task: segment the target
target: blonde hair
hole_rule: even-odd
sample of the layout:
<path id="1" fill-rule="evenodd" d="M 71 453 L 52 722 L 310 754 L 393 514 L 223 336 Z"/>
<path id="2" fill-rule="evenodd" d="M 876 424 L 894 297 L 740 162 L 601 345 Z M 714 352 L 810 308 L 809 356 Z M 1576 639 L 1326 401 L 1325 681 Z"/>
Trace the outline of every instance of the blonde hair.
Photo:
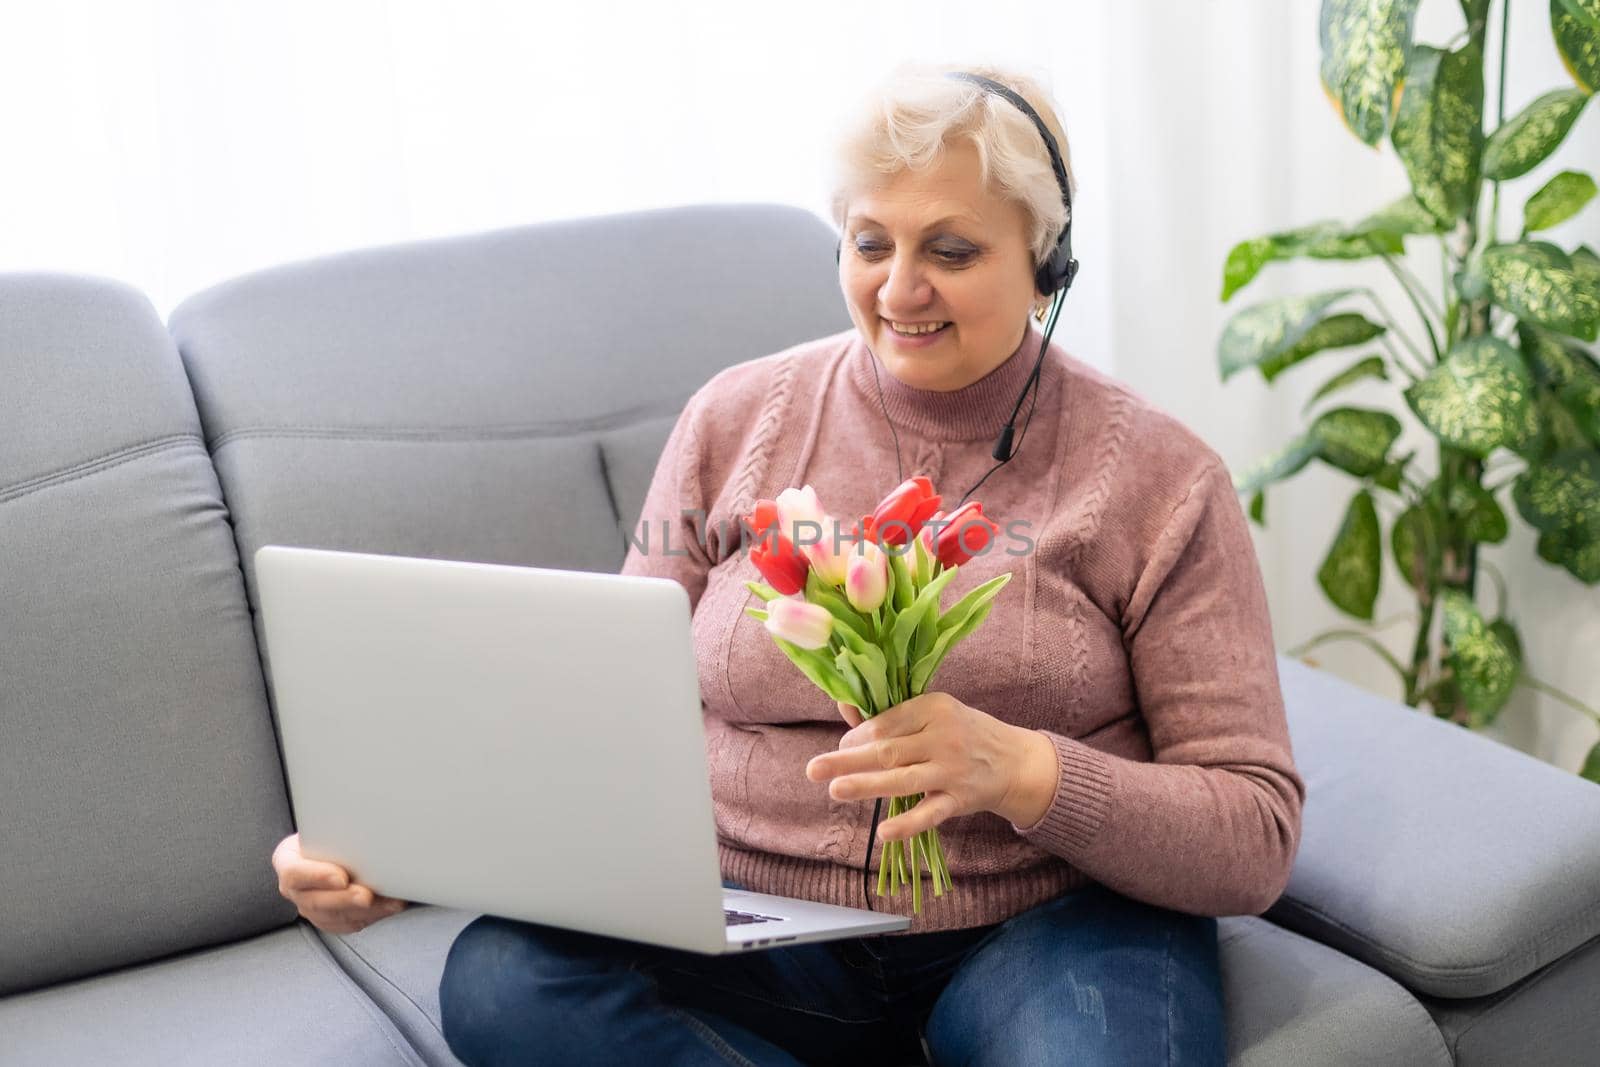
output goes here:
<path id="1" fill-rule="evenodd" d="M 831 207 L 835 224 L 843 230 L 850 195 L 907 168 L 922 169 L 935 165 L 949 142 L 966 139 L 975 146 L 984 187 L 1020 204 L 1029 219 L 1028 242 L 1035 267 L 1044 260 L 1067 223 L 1067 212 L 1046 146 L 1030 118 L 1008 100 L 971 82 L 945 77 L 948 72 L 963 70 L 991 79 L 1013 90 L 1031 105 L 1054 137 L 1066 172 L 1069 192 L 1077 199 L 1067 139 L 1048 94 L 1035 79 L 1012 71 L 983 66 L 959 67 L 912 62 L 900 65 L 861 101 L 836 144 Z"/>

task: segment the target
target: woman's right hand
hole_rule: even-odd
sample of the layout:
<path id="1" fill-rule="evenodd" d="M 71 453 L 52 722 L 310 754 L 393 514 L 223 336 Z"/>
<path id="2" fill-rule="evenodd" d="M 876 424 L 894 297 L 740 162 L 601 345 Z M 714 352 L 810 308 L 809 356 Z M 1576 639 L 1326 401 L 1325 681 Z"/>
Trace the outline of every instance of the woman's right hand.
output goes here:
<path id="1" fill-rule="evenodd" d="M 397 913 L 409 906 L 407 901 L 378 895 L 369 887 L 352 881 L 348 871 L 337 864 L 309 859 L 302 856 L 298 832 L 282 840 L 272 854 L 272 865 L 277 874 L 279 893 L 296 905 L 300 915 L 319 929 L 336 934 L 346 934 L 358 932 L 377 920 Z"/>

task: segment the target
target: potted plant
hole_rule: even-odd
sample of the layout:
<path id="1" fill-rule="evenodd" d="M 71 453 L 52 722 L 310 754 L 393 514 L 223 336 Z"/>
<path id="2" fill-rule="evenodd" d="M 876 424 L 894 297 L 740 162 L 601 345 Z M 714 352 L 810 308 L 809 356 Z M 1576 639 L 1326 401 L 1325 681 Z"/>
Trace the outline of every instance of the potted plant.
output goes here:
<path id="1" fill-rule="evenodd" d="M 1270 262 L 1299 258 L 1382 261 L 1415 311 L 1416 330 L 1408 334 L 1370 287 L 1350 287 L 1265 301 L 1242 309 L 1227 322 L 1217 348 L 1222 379 L 1253 367 L 1269 382 L 1302 363 L 1328 363 L 1337 351 L 1365 345 L 1352 361 L 1347 353 L 1310 397 L 1306 430 L 1235 478 L 1253 521 L 1265 525 L 1266 488 L 1318 460 L 1356 478 L 1356 487 L 1317 576 L 1321 589 L 1340 611 L 1371 624 L 1386 549 L 1415 595 L 1418 611 L 1409 661 L 1393 655 L 1373 636 L 1377 627 L 1335 629 L 1316 635 L 1291 654 L 1329 640 L 1361 640 L 1398 672 L 1406 703 L 1474 729 L 1490 723 L 1520 683 L 1600 718 L 1594 709 L 1527 674 L 1518 630 L 1508 616 L 1504 578 L 1479 556 L 1479 546 L 1504 541 L 1512 509 L 1538 531 L 1537 555 L 1589 586 L 1600 581 L 1600 365 L 1589 348 L 1600 333 L 1600 257 L 1588 246 L 1564 249 L 1538 235 L 1582 210 L 1597 192 L 1591 175 L 1564 170 L 1525 198 L 1514 236 L 1500 227 L 1501 188 L 1555 153 L 1600 83 L 1600 0 L 1549 0 L 1549 28 L 1573 84 L 1557 86 L 1507 119 L 1504 84 L 1510 0 L 1500 2 L 1499 90 L 1492 127 L 1485 124 L 1485 44 L 1492 0 L 1459 0 L 1466 27 L 1442 47 L 1412 39 L 1417 0 L 1324 0 L 1320 17 L 1323 89 L 1350 132 L 1371 147 L 1387 138 L 1409 182 L 1410 192 L 1355 223 L 1321 222 L 1242 241 L 1226 257 L 1221 297 L 1227 302 Z M 1336 405 L 1337 392 L 1366 379 L 1393 382 L 1400 394 L 1392 410 Z M 1406 242 L 1437 242 L 1442 262 L 1437 296 L 1405 265 Z M 1421 424 L 1427 447 L 1396 454 L 1403 423 L 1396 412 Z M 1479 571 L 1493 575 L 1498 594 L 1489 613 L 1479 607 Z M 1582 768 L 1585 776 L 1600 782 L 1600 744 Z"/>

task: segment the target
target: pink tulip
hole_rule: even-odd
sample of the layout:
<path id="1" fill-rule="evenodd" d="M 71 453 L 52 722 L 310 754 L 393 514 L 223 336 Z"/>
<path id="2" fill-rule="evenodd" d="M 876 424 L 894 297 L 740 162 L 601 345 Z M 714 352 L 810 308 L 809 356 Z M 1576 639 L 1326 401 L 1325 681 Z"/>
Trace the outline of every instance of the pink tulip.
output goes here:
<path id="1" fill-rule="evenodd" d="M 882 603 L 887 593 L 887 560 L 882 550 L 872 541 L 859 542 L 848 556 L 848 563 L 844 586 L 847 599 L 853 608 L 864 613 L 874 612 Z"/>
<path id="2" fill-rule="evenodd" d="M 824 583 L 836 587 L 845 583 L 848 545 L 843 543 L 836 521 L 825 512 L 813 487 L 807 485 L 799 489 L 791 488 L 783 490 L 775 500 L 780 529 L 808 560 L 811 568 Z"/>
<path id="3" fill-rule="evenodd" d="M 803 649 L 814 650 L 827 646 L 832 631 L 833 617 L 825 608 L 797 599 L 780 598 L 767 602 L 766 609 L 768 614 L 764 624 L 768 632 Z"/>

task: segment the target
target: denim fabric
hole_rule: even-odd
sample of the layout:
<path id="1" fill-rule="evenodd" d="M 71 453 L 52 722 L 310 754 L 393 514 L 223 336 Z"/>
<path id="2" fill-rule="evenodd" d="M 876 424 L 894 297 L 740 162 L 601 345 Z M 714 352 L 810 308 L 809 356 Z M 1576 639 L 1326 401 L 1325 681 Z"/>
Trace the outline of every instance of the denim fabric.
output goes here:
<path id="1" fill-rule="evenodd" d="M 871 1058 L 885 1067 L 930 1059 L 933 1064 L 1222 1065 L 1227 1060 L 1215 920 L 1153 907 L 1093 884 L 1048 901 L 999 924 L 965 930 L 847 939 L 725 956 L 707 956 L 484 915 L 464 929 L 449 951 L 440 989 L 444 1037 L 465 1064 L 739 1064 L 851 1063 Z"/>

